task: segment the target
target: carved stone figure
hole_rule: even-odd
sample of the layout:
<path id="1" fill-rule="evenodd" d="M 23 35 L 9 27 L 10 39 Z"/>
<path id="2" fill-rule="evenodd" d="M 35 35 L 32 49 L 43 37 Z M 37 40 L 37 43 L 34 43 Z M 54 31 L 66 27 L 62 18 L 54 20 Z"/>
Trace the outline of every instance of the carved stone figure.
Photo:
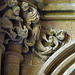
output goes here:
<path id="1" fill-rule="evenodd" d="M 20 16 L 19 18 L 20 7 L 18 6 L 14 6 L 13 9 L 8 9 L 10 10 L 6 11 L 3 17 L 10 19 L 15 19 L 13 20 L 21 21 L 22 23 L 23 20 Z"/>

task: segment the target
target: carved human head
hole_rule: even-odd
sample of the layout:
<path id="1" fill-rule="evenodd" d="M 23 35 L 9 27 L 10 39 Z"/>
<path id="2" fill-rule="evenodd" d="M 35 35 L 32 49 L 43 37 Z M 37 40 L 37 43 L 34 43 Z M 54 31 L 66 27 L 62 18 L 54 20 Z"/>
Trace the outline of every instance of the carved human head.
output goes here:
<path id="1" fill-rule="evenodd" d="M 29 9 L 29 4 L 26 2 L 22 2 L 22 3 L 21 7 L 23 11 L 25 11 Z"/>
<path id="2" fill-rule="evenodd" d="M 18 1 L 16 0 L 8 0 L 7 4 L 8 2 L 8 6 L 12 7 L 18 4 Z"/>
<path id="3" fill-rule="evenodd" d="M 14 6 L 13 9 L 13 11 L 15 15 L 19 15 L 20 9 L 20 7 L 18 6 Z"/>

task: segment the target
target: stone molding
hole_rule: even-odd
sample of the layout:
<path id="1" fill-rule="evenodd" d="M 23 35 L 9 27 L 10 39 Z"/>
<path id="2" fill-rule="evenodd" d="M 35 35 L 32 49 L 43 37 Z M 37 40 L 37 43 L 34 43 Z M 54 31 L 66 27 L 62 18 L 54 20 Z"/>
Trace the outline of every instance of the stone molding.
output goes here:
<path id="1" fill-rule="evenodd" d="M 64 58 L 62 57 L 69 54 L 69 52 L 73 51 L 74 52 L 75 52 L 74 48 L 75 50 L 75 40 L 73 40 L 71 41 L 70 42 L 66 44 L 55 52 L 50 58 L 49 56 L 49 58 L 43 65 L 37 74 L 38 75 L 46 75 L 50 72 L 53 67 L 53 64 L 54 66 L 57 62 L 58 60 L 60 63 L 60 59 Z M 74 63 L 75 62 L 75 58 L 73 58 L 74 62 L 71 63 Z M 75 57 L 75 54 L 73 54 L 73 57 Z M 61 66 L 63 66 L 62 64 Z"/>

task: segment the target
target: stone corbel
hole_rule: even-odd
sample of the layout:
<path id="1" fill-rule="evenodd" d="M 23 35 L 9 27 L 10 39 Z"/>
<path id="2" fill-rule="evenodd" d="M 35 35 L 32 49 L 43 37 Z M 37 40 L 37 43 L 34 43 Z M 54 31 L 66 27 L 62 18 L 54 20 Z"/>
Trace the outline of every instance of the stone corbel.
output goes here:
<path id="1" fill-rule="evenodd" d="M 37 41 L 35 49 L 36 51 L 33 52 L 36 53 L 38 55 L 39 55 L 40 58 L 42 58 L 43 54 L 44 55 L 48 56 L 49 54 L 49 56 L 56 51 L 63 45 L 59 44 L 64 42 L 63 41 L 68 41 L 66 40 L 65 40 L 67 33 L 67 32 L 63 30 L 59 30 L 51 28 L 47 30 L 46 30 L 44 34 L 43 32 L 43 35 L 41 32 L 42 36 L 41 34 L 41 38 Z M 64 43 L 64 44 L 65 44 L 66 43 Z M 43 57 L 43 59 L 44 59 L 44 58 Z M 45 60 L 46 60 L 46 59 L 45 58 Z M 40 56 L 41 56 L 41 57 L 40 57 Z"/>

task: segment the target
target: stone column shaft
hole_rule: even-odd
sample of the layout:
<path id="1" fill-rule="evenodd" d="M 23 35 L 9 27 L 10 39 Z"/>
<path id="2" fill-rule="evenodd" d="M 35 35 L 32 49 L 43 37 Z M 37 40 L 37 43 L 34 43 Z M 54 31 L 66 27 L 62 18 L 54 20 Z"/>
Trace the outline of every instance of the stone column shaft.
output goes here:
<path id="1" fill-rule="evenodd" d="M 0 75 L 1 75 L 1 63 L 2 57 L 2 53 L 4 53 L 5 49 L 4 44 L 3 46 L 4 38 L 4 34 L 2 33 L 0 33 Z"/>
<path id="2" fill-rule="evenodd" d="M 23 59 L 22 55 L 16 52 L 8 51 L 10 52 L 5 52 L 3 66 L 2 75 L 19 75 L 20 69 L 20 63 Z"/>

